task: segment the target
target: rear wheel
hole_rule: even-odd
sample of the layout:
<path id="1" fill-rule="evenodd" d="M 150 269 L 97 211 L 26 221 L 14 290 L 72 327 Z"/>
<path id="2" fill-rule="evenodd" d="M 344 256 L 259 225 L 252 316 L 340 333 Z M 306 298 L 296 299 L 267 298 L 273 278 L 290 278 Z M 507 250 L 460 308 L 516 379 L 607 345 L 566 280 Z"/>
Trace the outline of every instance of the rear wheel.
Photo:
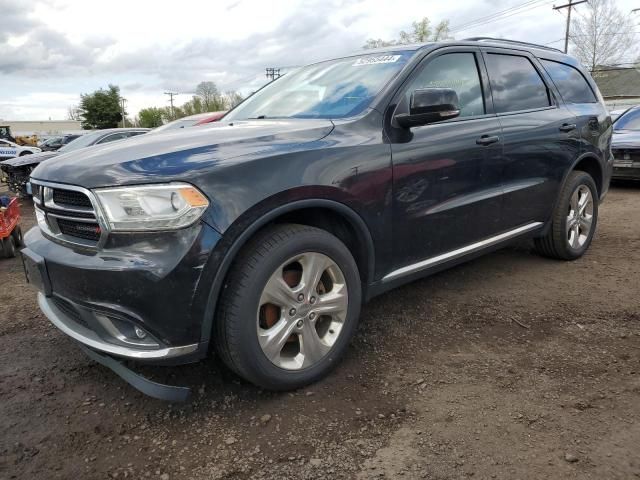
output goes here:
<path id="1" fill-rule="evenodd" d="M 14 236 L 10 235 L 2 240 L 2 248 L 3 254 L 5 258 L 14 258 L 16 255 L 16 246 Z"/>
<path id="2" fill-rule="evenodd" d="M 329 372 L 346 350 L 356 328 L 361 302 L 361 285 L 357 266 L 350 252 L 340 240 L 324 230 L 300 225 L 280 225 L 269 228 L 257 236 L 244 250 L 233 264 L 222 296 L 217 318 L 216 349 L 226 364 L 242 377 L 262 387 L 275 390 L 295 389 L 318 380 Z"/>
<path id="3" fill-rule="evenodd" d="M 535 240 L 536 249 L 543 255 L 553 258 L 568 260 L 573 260 L 582 256 L 590 246 L 596 228 L 598 216 L 598 198 L 596 185 L 592 177 L 587 173 L 580 171 L 572 171 L 569 176 L 563 188 L 553 214 L 551 226 L 546 236 Z"/>

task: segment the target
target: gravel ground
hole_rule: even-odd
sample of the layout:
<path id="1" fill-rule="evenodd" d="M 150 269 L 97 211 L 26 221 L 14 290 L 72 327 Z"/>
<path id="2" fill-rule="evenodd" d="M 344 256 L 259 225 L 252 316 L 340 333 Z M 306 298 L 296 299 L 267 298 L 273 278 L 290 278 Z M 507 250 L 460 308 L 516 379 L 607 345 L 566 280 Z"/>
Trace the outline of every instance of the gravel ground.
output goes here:
<path id="1" fill-rule="evenodd" d="M 550 478 L 631 479 L 640 475 L 640 185 L 615 185 L 602 207 L 598 233 L 586 257 L 567 264 L 532 255 L 528 244 L 506 249 L 378 297 L 364 308 L 358 334 L 345 361 L 324 381 L 300 391 L 282 394 L 266 393 L 238 379 L 214 361 L 176 368 L 148 368 L 144 371 L 155 378 L 195 386 L 194 400 L 190 404 L 173 405 L 147 398 L 83 355 L 76 345 L 47 322 L 37 309 L 34 292 L 25 284 L 19 260 L 0 260 L 0 478 L 61 479 L 151 478 L 158 479 L 338 478 L 517 479 Z M 32 207 L 25 201 L 23 227 L 33 225 Z"/>

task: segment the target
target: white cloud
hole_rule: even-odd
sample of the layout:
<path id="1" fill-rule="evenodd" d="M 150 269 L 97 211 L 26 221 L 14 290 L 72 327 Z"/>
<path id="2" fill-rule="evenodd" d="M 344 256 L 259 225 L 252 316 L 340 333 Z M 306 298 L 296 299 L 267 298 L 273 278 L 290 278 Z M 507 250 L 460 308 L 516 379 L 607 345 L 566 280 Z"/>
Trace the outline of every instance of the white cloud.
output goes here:
<path id="1" fill-rule="evenodd" d="M 518 0 L 460 0 L 456 2 L 365 0 L 183 0 L 179 2 L 112 0 L 99 6 L 80 0 L 36 0 L 26 5 L 23 0 L 0 0 L 3 23 L 0 42 L 0 118 L 65 118 L 68 106 L 78 102 L 80 94 L 113 84 L 120 84 L 131 114 L 149 105 L 166 106 L 165 90 L 183 92 L 177 101 L 184 102 L 200 80 L 214 80 L 221 89 L 252 90 L 264 82 L 264 67 L 300 65 L 360 49 L 367 38 L 394 38 L 400 29 L 409 29 L 412 21 L 427 16 L 434 21 L 450 19 L 452 27 L 522 3 Z M 480 35 L 500 36 L 543 43 L 559 40 L 564 35 L 564 16 L 552 10 L 552 1 L 538 0 L 531 9 L 519 14 L 455 33 L 456 38 Z M 622 10 L 634 8 L 635 0 L 618 0 Z"/>

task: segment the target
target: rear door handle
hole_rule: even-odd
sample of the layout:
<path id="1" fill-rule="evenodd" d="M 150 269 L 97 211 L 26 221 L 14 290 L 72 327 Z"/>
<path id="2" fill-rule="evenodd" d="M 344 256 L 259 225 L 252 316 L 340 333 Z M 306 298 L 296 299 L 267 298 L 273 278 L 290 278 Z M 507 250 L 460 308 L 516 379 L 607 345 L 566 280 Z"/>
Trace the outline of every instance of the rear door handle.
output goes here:
<path id="1" fill-rule="evenodd" d="M 481 137 L 476 140 L 476 144 L 486 146 L 497 142 L 501 139 L 497 136 L 482 135 Z"/>
<path id="2" fill-rule="evenodd" d="M 560 131 L 565 132 L 569 132 L 574 130 L 577 128 L 576 124 L 572 124 L 564 123 L 566 124 L 562 124 L 559 128 Z"/>

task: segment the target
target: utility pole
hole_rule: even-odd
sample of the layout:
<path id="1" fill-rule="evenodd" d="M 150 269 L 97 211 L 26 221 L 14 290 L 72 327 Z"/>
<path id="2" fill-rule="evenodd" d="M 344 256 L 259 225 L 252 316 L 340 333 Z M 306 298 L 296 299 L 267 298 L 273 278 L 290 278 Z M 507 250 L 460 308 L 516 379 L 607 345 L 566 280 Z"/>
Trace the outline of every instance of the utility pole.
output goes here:
<path id="1" fill-rule="evenodd" d="M 266 77 L 271 79 L 272 81 L 281 76 L 280 72 L 280 68 L 277 68 L 269 67 L 267 68 L 266 69 Z"/>
<path id="2" fill-rule="evenodd" d="M 553 9 L 558 11 L 562 9 L 567 8 L 568 9 L 567 16 L 566 27 L 565 40 L 564 53 L 568 53 L 568 44 L 569 38 L 571 17 L 572 7 L 582 3 L 586 3 L 588 0 L 583 0 L 577 1 L 569 0 L 569 3 L 564 5 L 558 6 L 554 6 Z"/>
<path id="3" fill-rule="evenodd" d="M 121 97 L 120 99 L 121 103 L 121 107 L 122 123 L 122 128 L 125 128 L 125 102 L 127 101 L 125 98 Z"/>
<path id="4" fill-rule="evenodd" d="M 171 114 L 171 118 L 174 119 L 175 115 L 173 98 L 179 94 L 176 92 L 164 92 L 164 94 L 169 96 L 170 98 L 169 103 L 170 101 Z"/>

